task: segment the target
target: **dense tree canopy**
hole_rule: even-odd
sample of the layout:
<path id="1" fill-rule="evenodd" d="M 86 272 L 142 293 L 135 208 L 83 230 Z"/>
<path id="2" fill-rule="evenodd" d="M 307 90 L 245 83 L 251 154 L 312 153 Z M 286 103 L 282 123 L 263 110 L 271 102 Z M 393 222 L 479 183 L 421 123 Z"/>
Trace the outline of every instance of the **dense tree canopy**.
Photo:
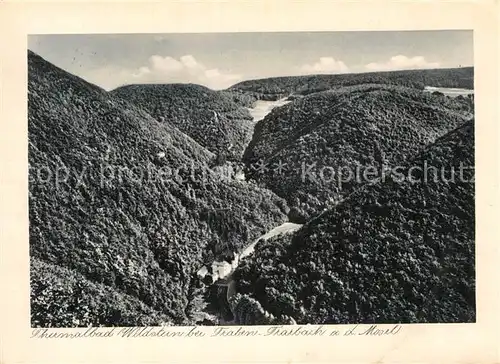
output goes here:
<path id="1" fill-rule="evenodd" d="M 294 101 L 284 106 L 275 109 L 256 125 L 253 138 L 246 151 L 244 159 L 247 166 L 246 176 L 269 188 L 288 201 L 291 211 L 290 218 L 301 223 L 335 204 L 361 185 L 381 176 L 385 170 L 401 165 L 408 156 L 413 156 L 427 145 L 472 117 L 473 107 L 470 99 L 442 97 L 414 89 L 388 85 L 360 85 L 317 93 Z"/>
<path id="2" fill-rule="evenodd" d="M 196 85 L 130 85 L 108 92 L 60 69 L 28 51 L 29 220 L 31 276 L 31 320 L 34 327 L 141 325 L 215 323 L 216 312 L 238 324 L 429 322 L 471 322 L 475 321 L 474 194 L 474 100 L 473 96 L 451 98 L 439 92 L 423 92 L 424 86 L 473 88 L 473 68 L 290 77 L 246 81 L 219 92 Z M 286 217 L 306 225 L 291 235 L 279 235 L 256 244 L 254 254 L 244 258 L 232 276 L 229 291 L 213 284 L 208 290 L 195 273 L 215 261 L 230 260 L 258 237 L 286 221 Z M 288 96 L 290 103 L 276 108 L 255 126 L 247 110 L 255 100 L 275 100 Z M 422 182 L 425 164 L 445 173 Z M 345 179 L 347 172 L 358 174 Z"/>
<path id="3" fill-rule="evenodd" d="M 248 295 L 260 303 L 264 309 L 273 314 L 288 314 L 299 323 L 475 322 L 475 254 L 474 149 L 474 123 L 470 121 L 430 145 L 418 156 L 405 164 L 405 169 L 399 174 L 392 174 L 383 182 L 363 186 L 334 208 L 323 213 L 310 221 L 292 236 L 279 236 L 257 245 L 254 256 L 242 262 L 235 274 L 238 292 Z M 425 174 L 425 164 L 436 169 Z"/>
<path id="4" fill-rule="evenodd" d="M 30 182 L 29 186 L 30 252 L 32 259 L 32 325 L 64 326 L 69 323 L 84 325 L 89 323 L 125 325 L 146 322 L 190 323 L 196 296 L 194 275 L 198 268 L 231 250 L 235 250 L 286 219 L 286 204 L 272 193 L 252 185 L 221 177 L 210 168 L 214 154 L 174 127 L 156 120 L 143 110 L 52 65 L 30 51 L 28 57 L 28 122 Z M 69 303 L 77 285 L 86 309 Z M 233 213 L 224 215 L 224 219 L 213 219 L 214 214 L 229 208 Z M 108 311 L 113 309 L 119 311 L 112 314 L 117 320 L 111 320 Z M 136 323 L 129 318 L 137 314 Z"/>
<path id="5" fill-rule="evenodd" d="M 121 97 L 133 103 L 138 107 L 142 108 L 158 120 L 175 127 L 215 154 L 227 156 L 235 161 L 240 159 L 247 144 L 251 137 L 253 124 L 250 115 L 246 109 L 235 102 L 231 94 L 211 90 L 203 86 L 191 84 L 140 84 L 120 87 L 110 93 L 116 96 Z"/>

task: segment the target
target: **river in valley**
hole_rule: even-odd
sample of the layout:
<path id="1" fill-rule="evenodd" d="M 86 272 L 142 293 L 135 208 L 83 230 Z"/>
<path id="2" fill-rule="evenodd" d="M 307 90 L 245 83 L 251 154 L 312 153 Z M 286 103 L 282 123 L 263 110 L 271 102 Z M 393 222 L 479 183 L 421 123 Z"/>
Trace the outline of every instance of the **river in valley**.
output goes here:
<path id="1" fill-rule="evenodd" d="M 424 89 L 425 92 L 433 92 L 437 91 L 442 93 L 447 96 L 453 97 L 464 96 L 464 97 L 470 94 L 474 94 L 474 90 L 470 89 L 456 88 L 448 88 L 438 87 L 426 86 Z"/>
<path id="2" fill-rule="evenodd" d="M 230 263 L 226 261 L 215 261 L 210 265 L 200 268 L 197 273 L 199 278 L 204 279 L 207 275 L 211 275 L 214 283 L 219 280 L 226 278 L 231 275 L 237 267 L 240 260 L 252 254 L 257 243 L 261 240 L 266 240 L 274 236 L 284 233 L 289 233 L 295 231 L 303 225 L 286 222 L 285 223 L 270 230 L 247 245 L 239 254 L 235 253 L 233 261 Z M 274 108 L 285 105 L 290 102 L 285 98 L 275 101 L 267 101 L 259 100 L 255 102 L 252 108 L 248 108 L 248 109 L 255 123 L 265 118 Z"/>
<path id="3" fill-rule="evenodd" d="M 252 107 L 248 109 L 252 117 L 254 122 L 257 122 L 265 118 L 266 115 L 270 113 L 273 109 L 277 107 L 282 106 L 290 102 L 291 101 L 287 101 L 287 98 L 283 98 L 276 101 L 269 101 L 259 100 L 254 103 Z"/>
<path id="4" fill-rule="evenodd" d="M 232 262 L 222 261 L 215 261 L 210 265 L 204 266 L 198 270 L 197 274 L 200 279 L 204 279 L 207 275 L 211 276 L 212 284 L 216 284 L 226 286 L 226 300 L 236 293 L 235 287 L 235 283 L 231 278 L 232 273 L 236 270 L 241 260 L 253 254 L 255 247 L 259 241 L 266 240 L 277 235 L 291 233 L 299 229 L 302 225 L 289 222 L 284 223 L 275 227 L 251 242 L 238 253 L 234 253 L 234 258 Z M 275 101 L 267 101 L 259 100 L 254 103 L 253 107 L 248 109 L 255 123 L 264 119 L 274 108 L 285 105 L 290 102 L 285 98 Z M 233 321 L 225 321 L 221 313 L 215 312 L 219 320 L 219 325 L 232 325 Z"/>

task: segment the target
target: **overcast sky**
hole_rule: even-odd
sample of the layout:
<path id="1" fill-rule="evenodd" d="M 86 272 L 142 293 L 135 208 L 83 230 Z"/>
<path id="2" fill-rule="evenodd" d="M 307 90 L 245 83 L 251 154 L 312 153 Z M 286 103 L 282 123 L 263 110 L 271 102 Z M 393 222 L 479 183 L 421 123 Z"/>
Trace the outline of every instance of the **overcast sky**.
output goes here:
<path id="1" fill-rule="evenodd" d="M 56 35 L 31 35 L 28 39 L 28 48 L 58 66 L 108 90 L 125 84 L 138 83 L 197 83 L 216 89 L 222 89 L 243 80 L 276 76 L 330 73 L 361 72 L 385 70 L 428 68 L 443 68 L 473 65 L 473 31 L 430 31 L 400 32 L 355 32 L 245 33 L 163 34 Z"/>

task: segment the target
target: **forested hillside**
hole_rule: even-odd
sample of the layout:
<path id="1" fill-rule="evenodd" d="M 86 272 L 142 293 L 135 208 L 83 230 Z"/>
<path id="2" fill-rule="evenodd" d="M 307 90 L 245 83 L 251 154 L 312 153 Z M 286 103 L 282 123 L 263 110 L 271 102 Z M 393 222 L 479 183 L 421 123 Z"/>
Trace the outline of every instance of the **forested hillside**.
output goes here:
<path id="1" fill-rule="evenodd" d="M 235 103 L 230 94 L 214 91 L 203 86 L 191 84 L 139 84 L 120 87 L 112 91 L 113 95 L 121 97 L 133 103 L 138 107 L 144 108 L 150 115 L 160 121 L 173 126 L 194 139 L 201 145 L 224 158 L 239 160 L 252 134 L 252 125 L 251 118 L 247 110 Z"/>
<path id="2" fill-rule="evenodd" d="M 285 222 L 287 209 L 285 202 L 270 192 L 251 185 L 223 178 L 210 169 L 214 154 L 166 122 L 159 122 L 142 109 L 56 67 L 29 51 L 28 56 L 28 122 L 30 179 L 29 188 L 29 229 L 31 264 L 31 309 L 33 326 L 78 326 L 159 324 L 163 322 L 177 324 L 192 324 L 202 308 L 201 293 L 194 278 L 196 270 L 216 257 L 235 250 L 275 226 Z"/>
<path id="3" fill-rule="evenodd" d="M 366 84 L 312 94 L 275 109 L 256 125 L 253 138 L 246 151 L 244 159 L 247 167 L 247 178 L 255 180 L 287 200 L 291 209 L 290 219 L 295 222 L 303 223 L 325 209 L 332 206 L 371 178 L 381 177 L 382 172 L 404 162 L 407 157 L 415 155 L 427 145 L 472 117 L 473 113 L 473 101 L 468 98 L 452 98 L 423 92 L 419 90 L 399 86 Z M 371 172 L 366 179 L 364 172 Z"/>
<path id="4" fill-rule="evenodd" d="M 269 313 L 289 315 L 299 323 L 388 323 L 475 322 L 475 265 L 474 140 L 474 121 L 469 121 L 441 138 L 405 165 L 404 169 L 393 172 L 384 182 L 365 185 L 334 208 L 313 219 L 291 237 L 281 236 L 261 243 L 252 257 L 242 263 L 235 274 L 238 293 L 253 296 Z M 423 172 L 425 165 L 435 168 L 435 172 L 430 171 L 426 178 Z"/>
<path id="5" fill-rule="evenodd" d="M 354 74 L 337 74 L 278 77 L 244 81 L 230 87 L 229 90 L 252 95 L 253 93 L 257 97 L 263 99 L 275 100 L 292 94 L 305 95 L 312 93 L 319 92 L 340 87 L 371 83 L 372 84 L 389 84 L 422 89 L 426 86 L 460 88 L 473 89 L 474 85 L 474 67 L 462 67 L 464 68 L 412 70 L 362 73 Z"/>

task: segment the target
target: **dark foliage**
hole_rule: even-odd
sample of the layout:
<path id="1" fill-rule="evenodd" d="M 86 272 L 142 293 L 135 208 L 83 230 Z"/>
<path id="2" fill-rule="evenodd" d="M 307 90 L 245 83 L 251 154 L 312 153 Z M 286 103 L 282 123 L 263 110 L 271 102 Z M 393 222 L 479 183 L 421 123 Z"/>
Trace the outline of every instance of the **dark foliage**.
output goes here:
<path id="1" fill-rule="evenodd" d="M 280 315 L 277 317 L 263 309 L 260 303 L 247 295 L 244 295 L 237 293 L 229 299 L 229 304 L 233 313 L 234 322 L 239 325 L 288 325 L 295 324 L 295 321 L 287 315 Z"/>
<path id="2" fill-rule="evenodd" d="M 123 293 L 104 284 L 91 281 L 75 271 L 53 265 L 34 258 L 31 261 L 31 301 L 32 325 L 38 327 L 115 326 L 118 322 L 122 326 L 148 326 L 171 325 L 171 317 L 152 309 L 137 298 Z"/>
<path id="3" fill-rule="evenodd" d="M 192 139 L 168 124 L 158 122 L 143 110 L 52 65 L 30 51 L 28 57 L 28 121 L 30 181 L 29 185 L 30 251 L 32 259 L 32 326 L 56 326 L 97 324 L 132 325 L 162 320 L 180 324 L 191 324 L 203 305 L 199 300 L 195 271 L 229 249 L 237 249 L 286 219 L 286 204 L 271 192 L 249 185 L 221 178 L 209 166 L 215 156 Z M 214 214 L 226 209 L 232 212 L 224 214 L 225 219 L 213 219 Z M 70 303 L 74 294 L 83 301 L 81 307 Z"/>
<path id="4" fill-rule="evenodd" d="M 384 170 L 399 165 L 409 156 L 415 155 L 427 145 L 472 117 L 473 109 L 470 99 L 441 97 L 415 89 L 386 85 L 359 85 L 310 95 L 273 110 L 266 118 L 257 123 L 252 140 L 245 153 L 244 160 L 247 166 L 246 176 L 269 188 L 288 201 L 290 208 L 290 220 L 301 223 L 327 208 L 331 207 L 366 181 L 381 176 Z M 262 163 L 266 166 L 265 170 L 259 167 Z M 279 170 L 279 164 L 285 165 Z"/>
<path id="5" fill-rule="evenodd" d="M 243 92 L 236 90 L 220 90 L 222 91 L 218 91 L 218 92 L 226 97 L 228 97 L 234 101 L 237 104 L 241 106 L 249 108 L 253 105 L 255 101 L 259 100 L 259 96 L 261 96 L 257 93 Z"/>
<path id="6" fill-rule="evenodd" d="M 366 185 L 334 208 L 313 219 L 291 237 L 280 236 L 260 244 L 251 258 L 243 262 L 235 273 L 239 292 L 250 295 L 272 314 L 289 314 L 299 323 L 419 323 L 475 322 L 475 236 L 474 169 L 474 121 L 468 121 L 462 126 L 439 139 L 406 165 L 402 175 L 414 177 L 402 179 L 400 174 L 393 173 L 383 182 Z M 438 172 L 429 172 L 426 183 L 422 171 L 426 163 L 437 168 Z M 461 178 L 460 164 L 466 167 Z M 444 178 L 434 178 L 440 175 L 442 169 Z"/>
<path id="7" fill-rule="evenodd" d="M 276 100 L 287 95 L 296 94 L 304 95 L 346 86 L 350 86 L 369 83 L 374 84 L 389 84 L 423 89 L 425 86 L 459 88 L 473 89 L 474 71 L 473 67 L 462 67 L 464 68 L 415 70 L 350 74 L 318 75 L 279 77 L 245 81 L 232 86 L 228 90 L 233 91 L 261 94 L 261 98 L 265 97 Z"/>
<path id="8" fill-rule="evenodd" d="M 184 133 L 188 135 L 209 150 L 217 154 L 227 154 L 232 160 L 239 160 L 251 136 L 252 130 L 251 117 L 246 109 L 235 102 L 231 94 L 211 90 L 203 86 L 192 84 L 139 84 L 120 87 L 112 91 L 111 94 L 121 97 L 142 108 L 155 118 L 177 128 Z M 241 98 L 235 100 L 241 102 Z"/>

